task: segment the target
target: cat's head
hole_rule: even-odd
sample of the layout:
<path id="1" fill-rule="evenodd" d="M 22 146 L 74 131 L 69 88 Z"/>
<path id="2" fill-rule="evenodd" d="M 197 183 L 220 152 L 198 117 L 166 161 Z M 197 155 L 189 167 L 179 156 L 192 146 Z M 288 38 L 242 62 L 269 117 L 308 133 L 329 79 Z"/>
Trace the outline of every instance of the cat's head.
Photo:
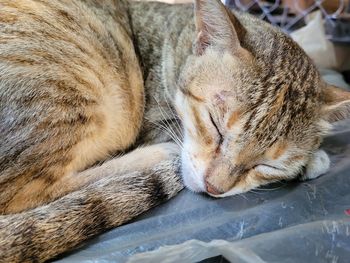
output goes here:
<path id="1" fill-rule="evenodd" d="M 323 137 L 330 127 L 330 122 L 350 116 L 350 93 L 328 85 L 322 80 L 316 68 L 299 46 L 282 33 L 258 20 L 242 16 L 237 17 L 229 11 L 217 0 L 197 0 L 195 4 L 196 36 L 193 56 L 189 57 L 180 77 L 179 86 L 176 96 L 176 109 L 183 123 L 184 133 L 182 160 L 183 178 L 186 186 L 193 191 L 206 192 L 214 196 L 225 196 L 244 192 L 265 184 L 285 179 L 292 179 L 301 174 L 306 178 L 316 177 L 327 170 L 329 165 L 328 155 L 318 149 Z M 249 23 L 249 31 L 245 28 Z"/>

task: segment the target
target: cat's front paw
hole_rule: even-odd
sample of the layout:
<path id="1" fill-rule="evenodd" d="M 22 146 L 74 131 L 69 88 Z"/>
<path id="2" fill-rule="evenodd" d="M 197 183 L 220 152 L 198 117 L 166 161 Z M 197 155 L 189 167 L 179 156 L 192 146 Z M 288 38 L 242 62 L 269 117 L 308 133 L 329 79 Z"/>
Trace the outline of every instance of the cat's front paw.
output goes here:
<path id="1" fill-rule="evenodd" d="M 164 160 L 171 160 L 177 158 L 180 154 L 180 147 L 176 144 L 172 142 L 168 142 L 164 143 L 160 143 L 137 149 L 138 153 L 138 154 L 142 154 L 149 164 L 151 163 L 156 164 Z"/>
<path id="2" fill-rule="evenodd" d="M 182 181 L 180 169 L 181 165 L 180 156 L 180 147 L 173 143 L 162 143 L 151 146 L 149 154 L 153 153 L 154 154 L 153 158 L 157 158 L 158 160 L 156 165 L 152 167 L 152 171 L 150 174 L 157 175 L 158 184 L 161 188 L 163 192 L 167 194 L 167 198 L 171 198 L 184 188 Z"/>
<path id="3" fill-rule="evenodd" d="M 149 167 L 153 167 L 160 162 L 166 160 L 172 160 L 176 158 L 180 155 L 180 147 L 174 143 L 170 142 L 166 143 L 161 143 L 143 147 L 138 148 L 129 154 L 128 160 L 132 165 L 138 169 L 145 169 Z"/>
<path id="4" fill-rule="evenodd" d="M 326 152 L 322 150 L 318 150 L 317 153 L 316 151 L 308 164 L 306 168 L 306 172 L 302 175 L 300 179 L 303 180 L 308 180 L 316 178 L 325 173 L 329 170 L 330 165 L 330 161 L 328 156 Z"/>

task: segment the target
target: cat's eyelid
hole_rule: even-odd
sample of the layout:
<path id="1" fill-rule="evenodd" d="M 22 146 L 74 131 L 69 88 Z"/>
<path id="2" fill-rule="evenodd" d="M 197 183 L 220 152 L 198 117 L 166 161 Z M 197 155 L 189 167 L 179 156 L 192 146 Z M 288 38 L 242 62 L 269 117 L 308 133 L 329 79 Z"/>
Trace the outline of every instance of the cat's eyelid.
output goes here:
<path id="1" fill-rule="evenodd" d="M 210 112 L 209 111 L 209 116 L 211 121 L 217 132 L 220 138 L 220 140 L 219 144 L 221 144 L 223 140 L 223 136 L 221 132 L 220 131 L 219 127 L 218 126 L 214 120 Z"/>
<path id="2" fill-rule="evenodd" d="M 253 168 L 256 168 L 260 166 L 265 167 L 272 169 L 278 170 L 281 171 L 285 171 L 286 169 L 282 167 L 279 167 L 272 165 L 264 163 L 258 163 L 260 164 L 256 164 Z"/>

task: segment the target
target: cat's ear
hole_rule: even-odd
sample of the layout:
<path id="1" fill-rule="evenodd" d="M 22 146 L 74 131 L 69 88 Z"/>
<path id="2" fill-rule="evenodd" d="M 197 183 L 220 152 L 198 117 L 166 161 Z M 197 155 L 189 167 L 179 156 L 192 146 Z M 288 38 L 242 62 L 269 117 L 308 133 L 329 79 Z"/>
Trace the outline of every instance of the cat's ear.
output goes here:
<path id="1" fill-rule="evenodd" d="M 322 109 L 322 117 L 328 121 L 333 122 L 345 119 L 350 118 L 350 92 L 340 88 L 331 85 L 327 85 L 322 91 L 323 108 Z"/>
<path id="2" fill-rule="evenodd" d="M 197 37 L 195 45 L 195 55 L 202 55 L 208 47 L 213 47 L 221 50 L 233 52 L 233 54 L 240 56 L 247 56 L 249 52 L 243 48 L 241 46 L 239 38 L 240 33 L 243 33 L 244 29 L 241 25 L 236 17 L 222 4 L 220 0 L 195 0 L 195 20 Z"/>

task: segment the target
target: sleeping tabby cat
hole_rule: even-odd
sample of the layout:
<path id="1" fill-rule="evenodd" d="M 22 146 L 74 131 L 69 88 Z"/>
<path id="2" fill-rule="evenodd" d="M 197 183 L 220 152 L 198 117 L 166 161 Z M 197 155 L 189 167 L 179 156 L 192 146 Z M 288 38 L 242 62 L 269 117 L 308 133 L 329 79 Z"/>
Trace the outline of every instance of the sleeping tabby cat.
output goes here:
<path id="1" fill-rule="evenodd" d="M 250 16 L 229 11 L 217 0 L 197 0 L 193 10 L 192 5 L 169 5 L 157 3 L 127 2 L 123 0 L 0 0 L 0 213 L 0 262 L 45 261 L 75 246 L 92 236 L 123 223 L 148 209 L 173 196 L 182 189 L 181 174 L 185 185 L 192 190 L 220 197 L 244 192 L 264 184 L 284 179 L 292 179 L 301 174 L 303 178 L 314 178 L 327 170 L 329 163 L 327 155 L 318 148 L 332 121 L 349 117 L 350 93 L 327 85 L 321 78 L 314 65 L 297 44 L 277 29 Z M 183 136 L 181 146 L 171 142 L 171 136 L 177 141 L 179 135 Z M 181 129 L 176 118 L 181 120 Z"/>

